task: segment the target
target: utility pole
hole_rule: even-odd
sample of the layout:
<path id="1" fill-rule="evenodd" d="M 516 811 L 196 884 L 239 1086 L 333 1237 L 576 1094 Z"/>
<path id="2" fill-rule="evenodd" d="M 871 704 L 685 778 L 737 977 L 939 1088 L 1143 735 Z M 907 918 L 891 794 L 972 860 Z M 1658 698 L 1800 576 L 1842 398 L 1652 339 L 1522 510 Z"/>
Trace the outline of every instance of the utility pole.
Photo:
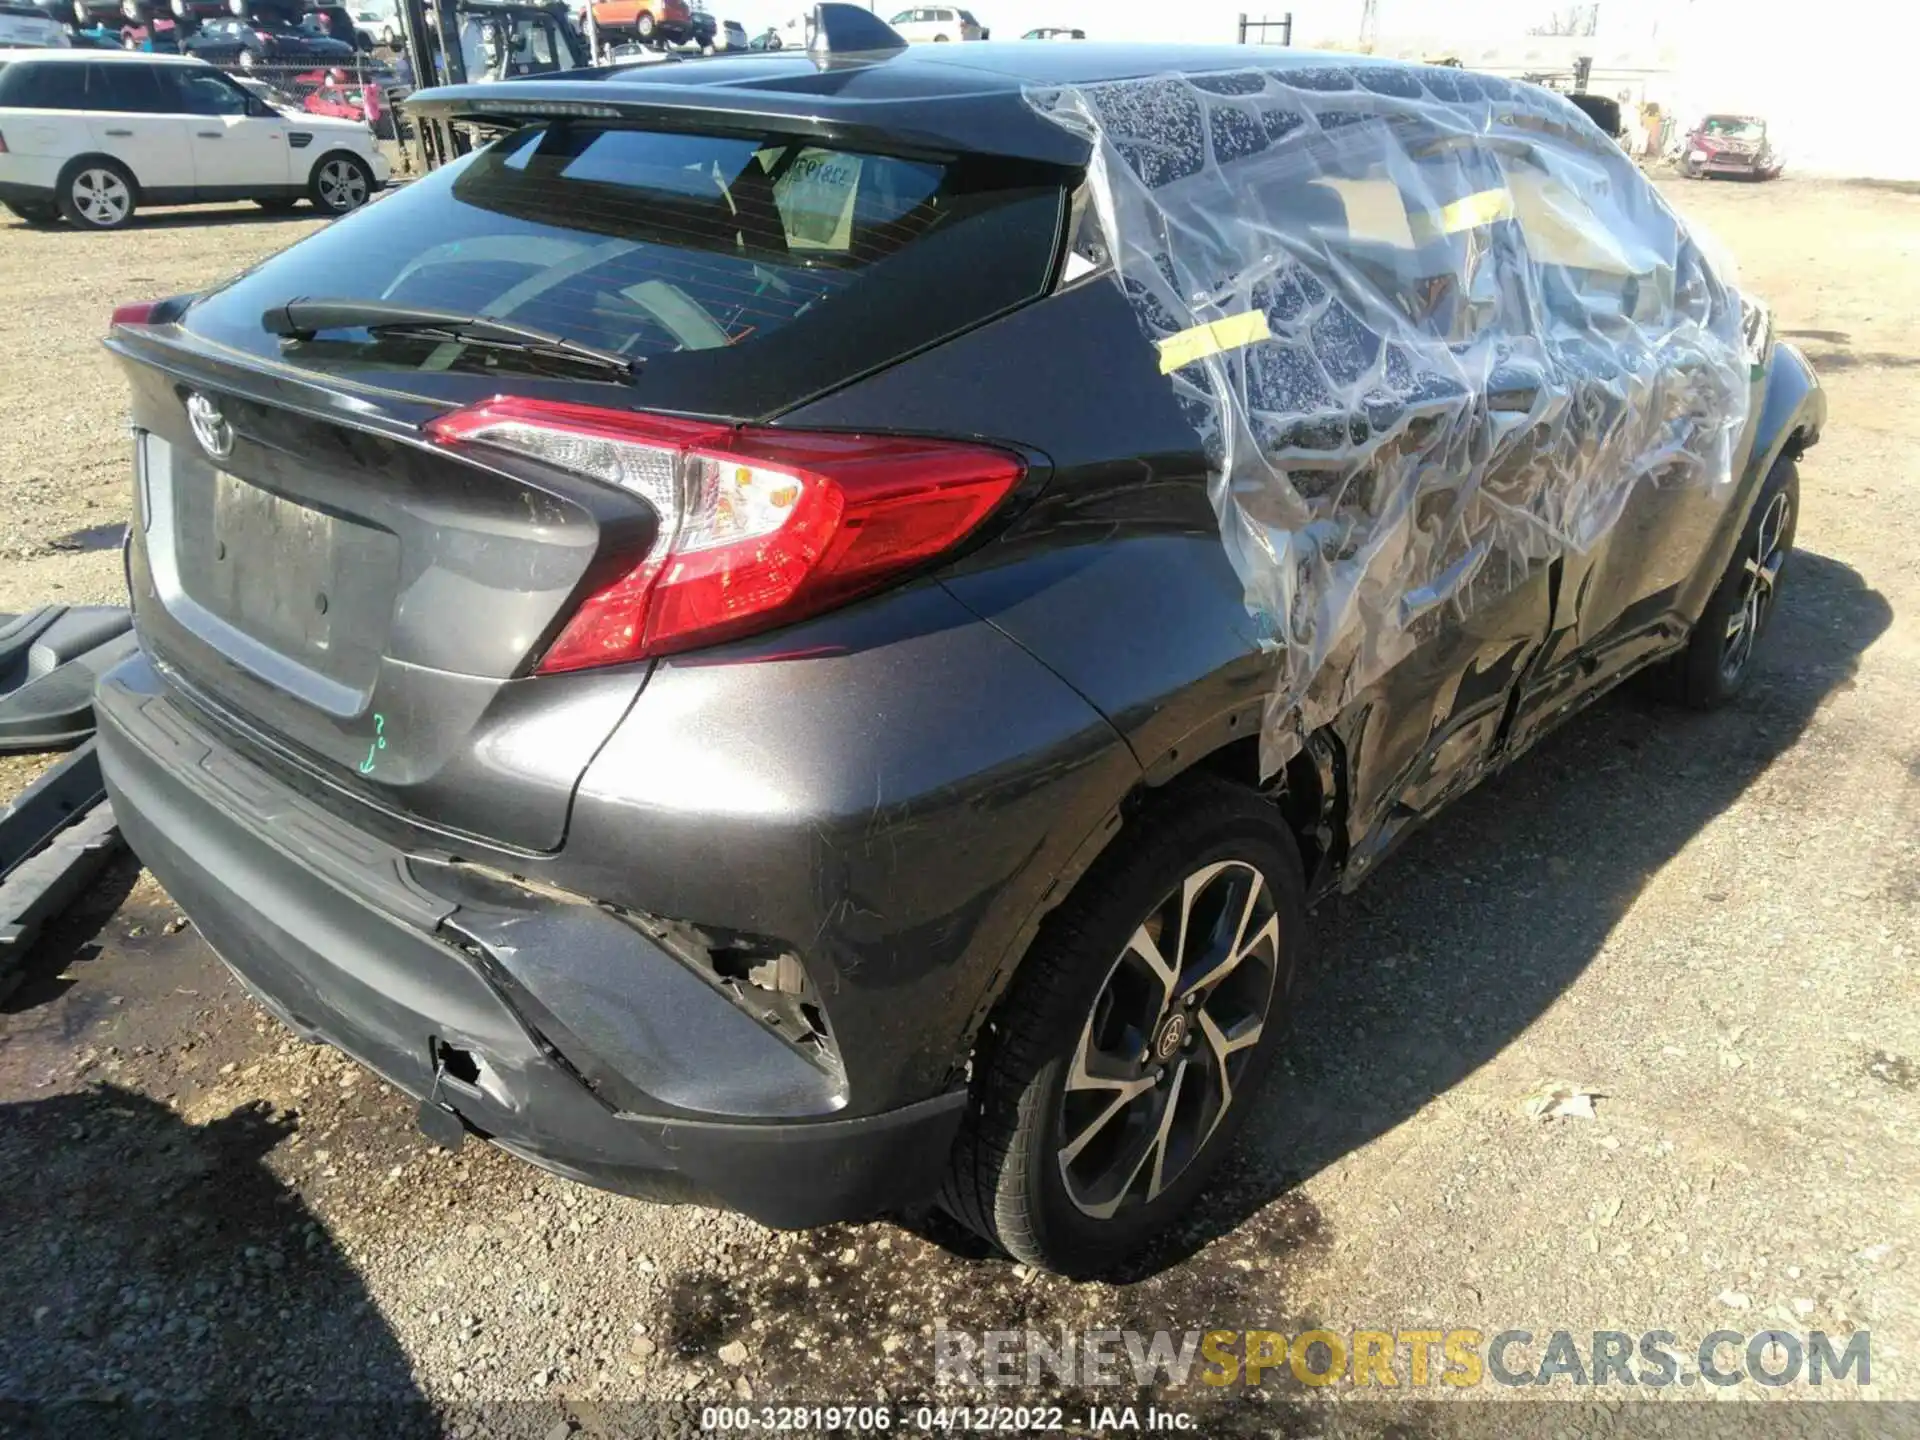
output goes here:
<path id="1" fill-rule="evenodd" d="M 1372 53 L 1377 43 L 1378 15 L 1378 0 L 1364 0 L 1360 25 L 1359 48 L 1363 53 Z"/>

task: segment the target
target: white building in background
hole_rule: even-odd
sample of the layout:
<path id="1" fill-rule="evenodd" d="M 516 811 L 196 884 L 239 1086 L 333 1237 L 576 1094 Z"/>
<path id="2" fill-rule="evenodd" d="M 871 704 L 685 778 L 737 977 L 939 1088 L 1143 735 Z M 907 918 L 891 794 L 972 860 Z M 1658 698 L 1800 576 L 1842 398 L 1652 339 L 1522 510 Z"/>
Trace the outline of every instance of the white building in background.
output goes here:
<path id="1" fill-rule="evenodd" d="M 1920 5 L 1870 0 L 1597 0 L 1595 34 L 1582 37 L 1531 35 L 1524 31 L 1575 8 L 1569 5 L 1509 3 L 1496 26 L 1474 7 L 1471 27 L 1454 27 L 1446 6 L 1426 0 L 1379 0 L 1380 36 L 1377 53 L 1424 59 L 1451 52 L 1470 68 L 1508 75 L 1569 72 L 1582 54 L 1594 60 L 1589 90 L 1632 103 L 1655 102 L 1688 126 L 1710 112 L 1761 115 L 1791 173 L 1920 181 L 1920 143 L 1916 143 L 1907 92 L 1920 50 Z"/>
<path id="2" fill-rule="evenodd" d="M 1920 141 L 1915 138 L 1908 93 L 1920 58 L 1920 0 L 1437 0 L 1374 0 L 1375 52 L 1416 59 L 1454 55 L 1469 67 L 1510 75 L 1570 71 L 1577 55 L 1593 56 L 1592 90 L 1636 103 L 1653 100 L 1688 125 L 1710 111 L 1764 115 L 1791 173 L 1920 180 Z M 1293 13 L 1295 46 L 1353 49 L 1359 43 L 1366 0 L 981 0 L 969 4 L 996 39 L 1013 39 L 1032 27 L 1081 27 L 1092 40 L 1232 43 L 1240 13 L 1272 19 Z M 812 0 L 708 0 L 719 14 L 745 21 L 749 31 L 795 14 Z M 1534 35 L 1527 32 L 1588 3 L 1597 6 L 1592 37 Z M 871 0 L 883 18 L 902 6 Z"/>
<path id="3" fill-rule="evenodd" d="M 1788 4 L 1783 0 L 1693 0 L 1673 6 L 1679 62 L 1675 74 L 1675 100 L 1683 116 L 1725 111 L 1765 116 L 1791 173 L 1920 181 L 1920 152 L 1913 131 L 1911 90 L 1916 57 L 1920 57 L 1920 25 L 1915 7 L 1886 0 L 1825 0 L 1818 4 Z"/>

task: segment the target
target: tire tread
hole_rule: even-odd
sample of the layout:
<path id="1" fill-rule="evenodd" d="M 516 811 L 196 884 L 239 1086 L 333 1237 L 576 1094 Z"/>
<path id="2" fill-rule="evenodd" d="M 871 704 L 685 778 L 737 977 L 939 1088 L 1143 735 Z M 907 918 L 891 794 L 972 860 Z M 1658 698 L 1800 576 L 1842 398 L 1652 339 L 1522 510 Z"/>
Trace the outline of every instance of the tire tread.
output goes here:
<path id="1" fill-rule="evenodd" d="M 1045 919 L 1025 960 L 987 1022 L 976 1050 L 968 1109 L 938 1201 L 956 1220 L 1022 1262 L 1054 1269 L 1059 1265 L 1029 1203 L 1029 1168 L 1037 1148 L 1033 1135 L 1048 1119 L 1040 1110 L 1044 1089 L 1033 1081 L 1055 1055 L 1063 1025 L 1076 1031 L 1080 1020 L 1073 997 L 1084 986 L 1086 966 L 1110 963 L 1112 957 L 1095 952 L 1093 931 L 1107 924 L 1113 911 L 1138 905 L 1137 875 L 1174 856 L 1196 850 L 1225 825 L 1248 819 L 1268 826 L 1286 861 L 1299 876 L 1298 849 L 1277 809 L 1249 790 L 1217 776 L 1197 774 L 1153 798 L 1089 872 L 1062 905 Z"/>

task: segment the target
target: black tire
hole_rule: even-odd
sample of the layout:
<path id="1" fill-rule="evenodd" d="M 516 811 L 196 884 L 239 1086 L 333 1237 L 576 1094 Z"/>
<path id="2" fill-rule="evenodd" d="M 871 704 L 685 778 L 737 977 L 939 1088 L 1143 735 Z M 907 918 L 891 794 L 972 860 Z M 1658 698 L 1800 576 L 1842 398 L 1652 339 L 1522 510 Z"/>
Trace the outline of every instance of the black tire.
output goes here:
<path id="1" fill-rule="evenodd" d="M 30 226 L 38 227 L 51 226 L 59 222 L 59 212 L 56 205 L 50 202 L 20 201 L 3 202 L 6 209 Z"/>
<path id="2" fill-rule="evenodd" d="M 110 230 L 122 228 L 131 220 L 138 203 L 138 186 L 125 167 L 110 158 L 97 156 L 75 159 L 63 170 L 56 186 L 56 203 L 62 218 L 76 227 L 89 230 Z"/>
<path id="3" fill-rule="evenodd" d="M 959 1221 L 1021 1261 L 1072 1275 L 1108 1273 L 1180 1215 L 1229 1149 L 1285 1031 L 1289 992 L 1308 945 L 1300 853 L 1276 808 L 1245 789 L 1212 777 L 1196 777 L 1148 804 L 1042 928 L 1013 983 L 989 1019 L 976 1050 L 968 1108 L 941 1203 Z M 1122 980 L 1151 1007 L 1165 982 L 1147 981 L 1132 938 L 1144 931 L 1166 936 L 1168 905 L 1180 905 L 1189 880 L 1223 864 L 1223 877 L 1192 890 L 1193 914 L 1213 903 L 1210 886 L 1255 872 L 1266 882 L 1235 912 L 1242 931 L 1256 912 L 1253 896 L 1269 895 L 1276 929 L 1271 944 L 1241 946 L 1249 958 L 1196 1008 L 1173 1004 L 1166 1017 L 1138 1029 L 1125 1023 L 1116 996 Z M 1246 965 L 1266 972 L 1261 1026 L 1249 1042 L 1243 1022 L 1224 1035 L 1217 1022 L 1197 1018 L 1234 984 L 1255 995 L 1263 978 Z M 1158 1133 L 1164 1160 L 1184 1106 L 1197 1106 L 1177 1172 L 1154 1194 L 1158 1168 L 1142 1172 L 1155 1147 L 1148 1137 L 1141 1161 L 1131 1160 L 1131 1139 Z M 1132 1177 L 1108 1187 L 1112 1214 L 1096 1217 L 1067 1178 L 1072 1166 L 1097 1163 L 1114 1151 L 1113 1175 Z M 1075 1134 L 1068 1135 L 1069 1078 L 1085 1038 L 1092 1047 L 1099 1085 L 1140 1085 L 1144 1077 L 1167 1071 L 1161 1083 L 1122 1103 L 1119 1090 L 1074 1086 Z M 1235 1037 L 1245 1055 L 1229 1086 L 1230 1102 L 1209 1111 L 1206 1075 L 1233 1063 L 1222 1051 Z M 1137 1076 L 1117 1083 L 1110 1043 L 1123 1046 Z M 1206 913 L 1221 917 L 1241 903 L 1229 895 Z M 1193 932 L 1218 942 L 1223 920 Z M 1180 1046 L 1189 1032 L 1205 1047 Z M 1093 1042 L 1096 1026 L 1112 1038 Z M 1182 974 L 1181 959 L 1164 962 Z M 1188 1073 L 1202 1077 L 1184 1089 Z"/>
<path id="4" fill-rule="evenodd" d="M 644 43 L 650 41 L 655 33 L 656 23 L 651 13 L 643 12 L 636 19 L 634 26 L 634 33 L 639 40 Z"/>
<path id="5" fill-rule="evenodd" d="M 1759 645 L 1775 613 L 1797 525 L 1799 498 L 1797 467 L 1793 459 L 1783 454 L 1771 469 L 1752 508 L 1733 557 L 1703 611 L 1686 648 L 1653 672 L 1655 689 L 1666 698 L 1691 708 L 1709 711 L 1731 702 L 1746 686 Z"/>
<path id="6" fill-rule="evenodd" d="M 328 215 L 343 216 L 363 206 L 374 195 L 374 180 L 371 170 L 359 156 L 342 150 L 323 155 L 316 163 L 310 183 L 310 194 L 316 208 Z M 351 171 L 358 181 L 357 187 L 345 171 Z"/>

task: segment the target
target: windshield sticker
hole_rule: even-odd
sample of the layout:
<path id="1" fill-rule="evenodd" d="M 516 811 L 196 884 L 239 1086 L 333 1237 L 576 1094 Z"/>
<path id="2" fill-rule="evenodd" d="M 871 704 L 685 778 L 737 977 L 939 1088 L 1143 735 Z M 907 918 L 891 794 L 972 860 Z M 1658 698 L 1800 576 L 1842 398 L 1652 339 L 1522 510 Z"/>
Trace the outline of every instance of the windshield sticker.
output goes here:
<path id="1" fill-rule="evenodd" d="M 811 148 L 801 151 L 775 183 L 776 200 L 789 248 L 847 250 L 849 246 L 855 198 L 863 167 L 863 157 L 822 149 Z"/>

